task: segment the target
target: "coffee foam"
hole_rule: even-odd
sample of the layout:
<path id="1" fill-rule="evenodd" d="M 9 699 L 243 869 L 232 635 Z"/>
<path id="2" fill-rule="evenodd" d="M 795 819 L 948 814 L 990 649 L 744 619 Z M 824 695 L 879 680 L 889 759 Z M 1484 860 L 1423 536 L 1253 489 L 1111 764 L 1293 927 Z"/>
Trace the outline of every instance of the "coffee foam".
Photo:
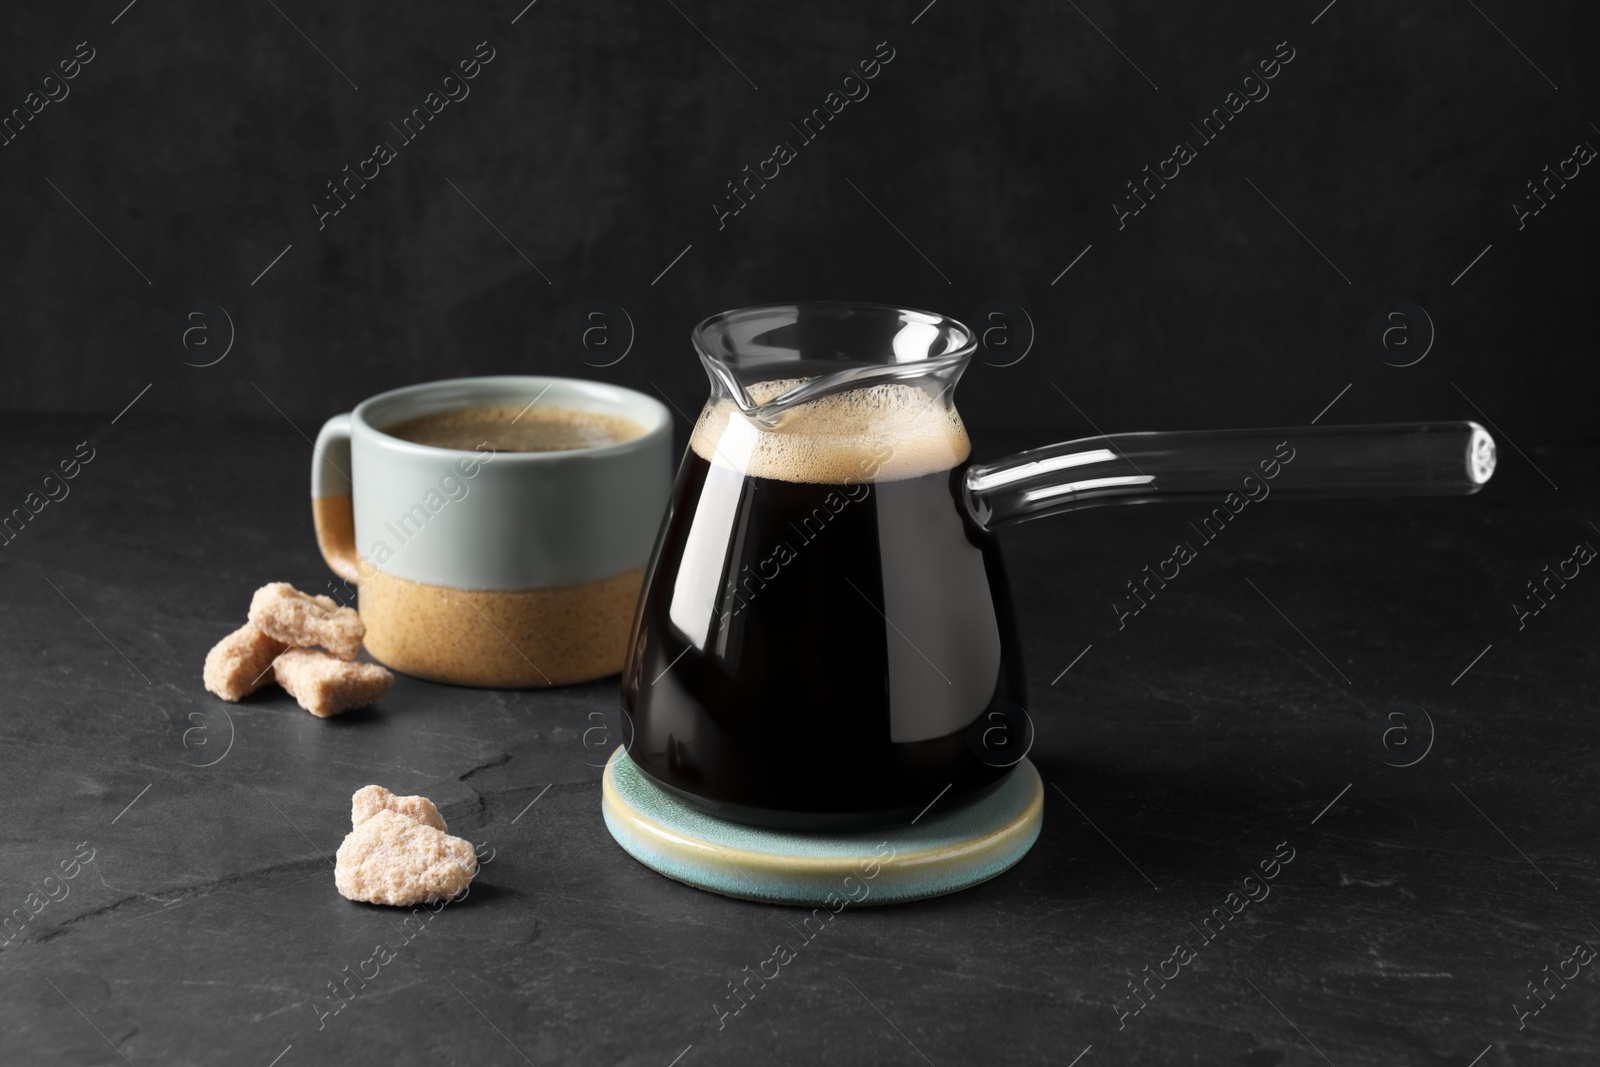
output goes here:
<path id="1" fill-rule="evenodd" d="M 484 405 L 447 410 L 419 416 L 385 427 L 383 432 L 412 442 L 436 447 L 470 451 L 484 444 L 499 452 L 549 452 L 592 448 L 635 439 L 645 433 L 645 428 L 630 419 L 614 414 L 553 406 L 532 406 L 520 403 Z"/>
<path id="2" fill-rule="evenodd" d="M 848 484 L 902 480 L 951 469 L 969 457 L 970 443 L 959 413 L 918 386 L 891 382 L 835 393 L 788 410 L 774 429 L 762 426 L 745 416 L 730 399 L 714 399 L 703 408 L 689 443 L 695 454 L 713 465 L 732 468 L 745 475 L 807 484 Z M 794 378 L 757 383 L 747 388 L 753 400 L 760 404 L 810 379 Z"/>

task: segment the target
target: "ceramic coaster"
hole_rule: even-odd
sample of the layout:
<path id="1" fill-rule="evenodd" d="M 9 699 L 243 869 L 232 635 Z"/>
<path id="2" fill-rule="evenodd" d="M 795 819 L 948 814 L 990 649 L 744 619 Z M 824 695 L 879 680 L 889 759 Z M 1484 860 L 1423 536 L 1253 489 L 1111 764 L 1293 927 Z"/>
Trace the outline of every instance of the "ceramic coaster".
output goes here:
<path id="1" fill-rule="evenodd" d="M 1033 765 L 1024 758 L 995 791 L 966 805 L 938 804 L 912 822 L 844 833 L 806 833 L 766 830 L 718 819 L 696 809 L 657 786 L 619 746 L 608 762 L 603 779 L 603 812 L 608 829 L 624 850 L 653 870 L 694 887 L 735 898 L 771 903 L 808 906 L 897 903 L 952 893 L 994 877 L 1020 861 L 1038 837 L 1042 818 L 1043 785 Z"/>

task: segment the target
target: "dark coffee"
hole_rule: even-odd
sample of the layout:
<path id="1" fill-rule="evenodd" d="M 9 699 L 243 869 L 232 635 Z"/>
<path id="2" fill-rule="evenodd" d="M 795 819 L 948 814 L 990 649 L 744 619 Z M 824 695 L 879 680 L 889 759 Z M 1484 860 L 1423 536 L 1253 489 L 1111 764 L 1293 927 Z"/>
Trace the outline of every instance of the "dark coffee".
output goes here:
<path id="1" fill-rule="evenodd" d="M 525 402 L 476 406 L 442 411 L 407 419 L 384 428 L 384 433 L 412 442 L 436 447 L 471 451 L 483 447 L 502 452 L 548 452 L 592 448 L 631 440 L 644 434 L 644 427 L 623 416 L 571 408 L 531 405 Z"/>
<path id="2" fill-rule="evenodd" d="M 825 398 L 772 433 L 760 431 L 722 403 L 704 412 L 677 480 L 635 627 L 622 698 L 632 723 L 631 757 L 652 778 L 718 814 L 753 824 L 811 827 L 912 816 L 949 786 L 949 799 L 994 784 L 1025 747 L 1024 681 L 1007 587 L 995 540 L 967 517 L 959 498 L 969 445 L 957 416 L 912 387 L 881 386 Z"/>

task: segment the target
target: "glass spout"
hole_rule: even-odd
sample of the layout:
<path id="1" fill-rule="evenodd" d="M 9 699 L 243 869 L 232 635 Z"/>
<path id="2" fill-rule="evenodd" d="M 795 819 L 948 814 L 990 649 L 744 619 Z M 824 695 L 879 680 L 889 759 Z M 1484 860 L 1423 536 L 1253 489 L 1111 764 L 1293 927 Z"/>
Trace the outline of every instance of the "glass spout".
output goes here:
<path id="1" fill-rule="evenodd" d="M 1481 425 L 1469 421 L 1235 430 L 1125 433 L 1071 441 L 1024 452 L 995 463 L 970 466 L 965 477 L 965 500 L 973 519 L 986 527 L 1110 504 L 1191 501 L 1225 502 L 1230 494 L 1253 501 L 1276 495 L 1302 499 L 1392 496 L 1465 495 L 1477 492 L 1491 477 L 1496 464 L 1495 441 Z"/>
<path id="2" fill-rule="evenodd" d="M 894 382 L 919 385 L 935 396 L 951 391 L 977 346 L 972 331 L 955 320 L 934 313 L 869 304 L 810 302 L 746 308 L 711 316 L 693 330 L 693 341 L 712 384 L 712 400 L 729 399 L 745 416 L 770 429 L 779 426 L 788 410 L 834 393 Z"/>

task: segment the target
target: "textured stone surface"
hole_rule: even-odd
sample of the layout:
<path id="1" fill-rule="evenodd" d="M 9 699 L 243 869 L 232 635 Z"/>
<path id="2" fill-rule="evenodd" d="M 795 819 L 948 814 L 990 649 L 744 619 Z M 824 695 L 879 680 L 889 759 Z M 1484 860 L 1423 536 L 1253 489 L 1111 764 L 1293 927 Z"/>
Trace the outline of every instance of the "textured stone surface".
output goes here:
<path id="1" fill-rule="evenodd" d="M 1520 631 L 1511 605 L 1580 539 L 1599 545 L 1595 451 L 1529 452 L 1559 492 L 1508 447 L 1497 479 L 1476 499 L 1266 505 L 1249 510 L 1119 633 L 1110 598 L 1187 533 L 1185 506 L 1112 510 L 1026 524 L 1003 535 L 1020 610 L 1046 796 L 1043 832 L 1031 854 L 1007 875 L 951 897 L 896 908 L 846 908 L 807 942 L 798 912 L 729 900 L 667 881 L 629 858 L 607 836 L 600 813 L 600 767 L 619 737 L 615 680 L 537 692 L 458 689 L 399 678 L 380 706 L 321 721 L 274 687 L 228 705 L 202 690 L 196 665 L 268 577 L 331 595 L 305 504 L 309 445 L 290 425 L 206 431 L 134 411 L 115 424 L 8 416 L 0 428 L 10 494 L 91 435 L 98 456 L 0 555 L 0 742 L 7 821 L 0 908 L 30 916 L 0 948 L 0 1062 L 82 1065 L 156 1064 L 485 1063 L 535 1063 L 671 1064 L 762 1063 L 923 1064 L 1018 1064 L 1098 1064 L 1324 1064 L 1352 1067 L 1451 1065 L 1578 1064 L 1600 1058 L 1600 980 L 1587 967 L 1519 1031 L 1513 1003 L 1532 1008 L 1526 983 L 1562 968 L 1579 938 L 1600 942 L 1600 874 L 1596 867 L 1600 577 L 1586 569 Z M 333 854 L 349 828 L 351 793 L 370 782 L 434 799 L 454 832 L 476 846 L 481 869 L 465 902 L 401 914 L 354 906 L 333 890 Z M 1160 969 L 1182 939 L 1197 956 L 1119 1031 L 1129 980 Z M 1195 929 L 1265 862 L 1294 854 L 1208 945 Z M 737 1016 L 727 983 L 759 971 L 781 942 L 796 951 Z M 1420 762 L 1382 730 L 1401 724 L 1420 745 L 1420 704 L 1437 733 Z M 1041 440 L 1009 440 L 974 422 L 979 459 Z M 1335 410 L 1353 422 L 1374 415 L 1359 385 Z"/>

